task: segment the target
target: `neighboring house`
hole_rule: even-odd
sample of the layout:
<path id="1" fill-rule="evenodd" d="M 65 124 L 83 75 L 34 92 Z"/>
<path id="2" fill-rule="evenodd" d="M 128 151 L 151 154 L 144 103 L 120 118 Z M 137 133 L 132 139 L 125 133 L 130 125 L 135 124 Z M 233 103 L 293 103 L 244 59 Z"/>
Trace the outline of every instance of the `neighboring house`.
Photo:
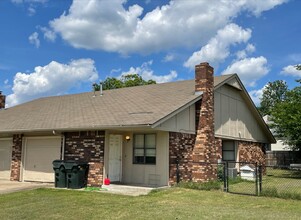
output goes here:
<path id="1" fill-rule="evenodd" d="M 290 147 L 286 144 L 285 143 L 285 138 L 281 137 L 278 136 L 272 128 L 271 131 L 274 136 L 276 140 L 276 143 L 272 143 L 268 149 L 267 148 L 266 163 L 268 166 L 285 165 L 289 165 L 292 163 L 296 163 L 298 158 L 298 156 L 296 152 L 292 151 Z M 267 115 L 263 117 L 263 118 L 267 125 L 270 125 L 272 122 L 269 116 Z"/>
<path id="2" fill-rule="evenodd" d="M 270 129 L 276 140 L 276 143 L 271 144 L 270 149 L 268 150 L 273 151 L 289 151 L 291 150 L 289 146 L 288 145 L 284 143 L 285 138 L 282 138 L 277 135 L 273 129 Z M 263 117 L 264 120 L 267 125 L 271 125 L 272 122 L 269 116 L 267 115 Z"/>
<path id="3" fill-rule="evenodd" d="M 190 181 L 203 181 L 217 179 L 217 163 L 222 160 L 265 163 L 265 146 L 276 141 L 254 105 L 240 80 L 236 74 L 213 77 L 213 68 L 207 63 L 202 63 L 195 68 L 195 80 L 190 80 L 110 90 L 98 93 L 94 97 L 93 92 L 77 94 L 42 98 L 10 108 L 0 110 L 0 140 L 1 160 L 0 177 L 14 181 L 53 181 L 52 160 L 59 159 L 85 161 L 89 163 L 88 184 L 94 186 L 103 185 L 104 177 L 108 176 L 112 182 L 121 182 L 127 184 L 136 184 L 156 186 L 163 186 L 175 184 L 177 177 L 177 161 L 181 180 Z"/>

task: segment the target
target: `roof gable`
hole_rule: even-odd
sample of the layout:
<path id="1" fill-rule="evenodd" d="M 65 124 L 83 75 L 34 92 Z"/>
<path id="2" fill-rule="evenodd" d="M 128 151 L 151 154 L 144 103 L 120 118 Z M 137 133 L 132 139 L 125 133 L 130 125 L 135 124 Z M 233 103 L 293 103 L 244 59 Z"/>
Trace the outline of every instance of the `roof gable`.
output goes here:
<path id="1" fill-rule="evenodd" d="M 265 122 L 262 117 L 248 93 L 240 79 L 237 74 L 231 74 L 233 75 L 228 75 L 229 77 L 221 82 L 216 86 L 215 85 L 215 89 L 217 89 L 224 85 L 227 85 L 240 91 L 241 91 L 241 95 L 246 105 L 251 112 L 257 122 L 264 132 L 266 136 L 271 143 L 275 143 L 276 141 L 268 126 Z"/>

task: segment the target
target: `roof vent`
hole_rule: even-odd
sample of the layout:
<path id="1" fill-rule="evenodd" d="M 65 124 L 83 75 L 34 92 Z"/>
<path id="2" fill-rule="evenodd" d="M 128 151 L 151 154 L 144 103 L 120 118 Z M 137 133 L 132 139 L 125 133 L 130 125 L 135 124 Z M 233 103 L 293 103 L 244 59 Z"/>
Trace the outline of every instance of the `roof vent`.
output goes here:
<path id="1" fill-rule="evenodd" d="M 100 89 L 100 96 L 104 95 L 103 94 L 103 84 L 101 80 L 99 85 Z"/>
<path id="2" fill-rule="evenodd" d="M 99 84 L 95 83 L 94 82 L 92 86 L 93 88 L 93 97 L 97 96 L 96 95 L 96 91 L 100 91 L 100 96 L 104 95 L 103 94 L 103 86 L 101 80 Z"/>

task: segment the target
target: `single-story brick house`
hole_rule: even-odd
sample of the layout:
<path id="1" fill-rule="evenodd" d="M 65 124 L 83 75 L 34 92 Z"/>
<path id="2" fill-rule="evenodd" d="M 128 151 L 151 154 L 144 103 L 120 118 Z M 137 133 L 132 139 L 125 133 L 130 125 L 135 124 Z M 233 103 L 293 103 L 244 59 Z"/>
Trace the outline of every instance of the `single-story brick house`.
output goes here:
<path id="1" fill-rule="evenodd" d="M 59 159 L 85 161 L 89 163 L 88 184 L 94 186 L 103 185 L 104 177 L 108 176 L 113 182 L 158 186 L 172 185 L 176 180 L 176 161 L 179 160 L 180 180 L 203 181 L 217 178 L 216 162 L 223 160 L 244 161 L 264 163 L 265 159 L 265 146 L 276 141 L 255 107 L 239 78 L 236 74 L 226 75 L 213 77 L 213 69 L 207 62 L 196 66 L 194 80 L 190 80 L 134 87 L 110 90 L 95 93 L 91 92 L 77 94 L 49 97 L 37 99 L 14 107 L 0 110 L 0 178 L 15 181 L 39 181 L 50 182 L 54 180 L 52 165 L 53 159 Z M 1 107 L 4 107 L 5 96 L 1 94 L 0 99 Z"/>

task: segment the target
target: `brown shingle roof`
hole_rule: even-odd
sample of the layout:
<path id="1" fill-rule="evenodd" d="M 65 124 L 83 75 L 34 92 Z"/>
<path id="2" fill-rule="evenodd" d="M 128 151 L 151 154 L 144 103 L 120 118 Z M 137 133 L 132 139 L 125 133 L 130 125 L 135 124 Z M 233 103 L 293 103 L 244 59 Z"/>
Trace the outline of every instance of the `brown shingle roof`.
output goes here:
<path id="1" fill-rule="evenodd" d="M 133 126 L 150 125 L 154 123 L 188 103 L 192 102 L 198 98 L 194 93 L 194 80 L 189 80 L 185 81 L 181 81 L 143 86 L 141 86 L 104 91 L 101 97 L 98 92 L 95 98 L 91 92 L 69 95 L 42 98 L 0 111 L 0 132 L 25 131 L 54 130 L 89 129 L 98 129 L 110 127 L 125 126 Z M 233 75 L 216 76 L 214 83 L 215 87 Z"/>

